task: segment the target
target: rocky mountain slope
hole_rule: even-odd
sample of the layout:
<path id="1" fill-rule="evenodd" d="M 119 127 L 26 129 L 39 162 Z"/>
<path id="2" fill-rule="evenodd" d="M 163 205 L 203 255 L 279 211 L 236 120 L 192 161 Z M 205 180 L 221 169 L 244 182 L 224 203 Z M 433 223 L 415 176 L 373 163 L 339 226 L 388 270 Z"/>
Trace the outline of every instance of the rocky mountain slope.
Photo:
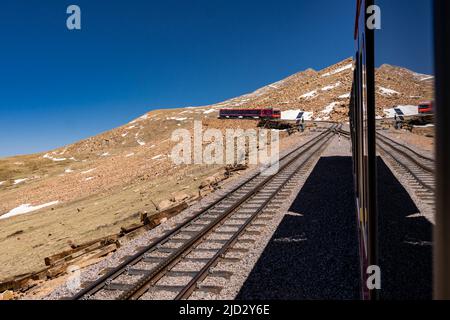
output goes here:
<path id="1" fill-rule="evenodd" d="M 283 110 L 297 109 L 310 113 L 312 120 L 346 121 L 353 76 L 353 61 L 351 57 L 341 62 L 320 71 L 315 71 L 311 69 L 295 74 L 283 80 L 260 89 L 252 93 L 217 104 L 216 107 L 241 107 L 262 108 L 270 106 Z M 377 115 L 383 118 L 385 109 L 400 105 L 417 105 L 420 101 L 432 99 L 433 95 L 433 77 L 416 73 L 404 68 L 387 65 L 382 65 L 376 72 L 376 89 Z"/>

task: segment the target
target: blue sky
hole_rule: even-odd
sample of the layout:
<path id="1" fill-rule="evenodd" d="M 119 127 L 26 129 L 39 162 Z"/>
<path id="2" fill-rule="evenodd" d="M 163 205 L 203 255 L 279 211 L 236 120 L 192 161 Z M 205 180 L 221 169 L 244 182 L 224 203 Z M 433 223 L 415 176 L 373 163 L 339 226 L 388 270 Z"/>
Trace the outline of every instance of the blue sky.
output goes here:
<path id="1" fill-rule="evenodd" d="M 307 68 L 321 69 L 353 55 L 353 29 L 356 0 L 163 0 L 119 0 L 115 1 L 85 0 L 3 0 L 0 15 L 0 38 L 2 42 L 0 53 L 0 157 L 48 150 L 88 137 L 121 125 L 152 109 L 210 104 L 243 94 Z M 431 42 L 430 0 L 379 0 L 383 15 L 383 29 L 377 33 L 377 64 L 388 63 L 405 66 L 419 72 L 432 73 Z M 80 5 L 82 12 L 82 31 L 69 31 L 66 27 L 66 7 L 71 4 Z"/>

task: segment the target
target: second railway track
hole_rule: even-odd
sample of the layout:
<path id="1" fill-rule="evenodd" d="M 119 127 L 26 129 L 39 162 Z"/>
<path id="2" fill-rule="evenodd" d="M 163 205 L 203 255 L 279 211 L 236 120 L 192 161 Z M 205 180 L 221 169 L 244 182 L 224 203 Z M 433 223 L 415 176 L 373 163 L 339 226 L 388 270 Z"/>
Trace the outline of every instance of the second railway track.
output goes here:
<path id="1" fill-rule="evenodd" d="M 435 188 L 434 169 L 434 161 L 430 158 L 422 155 L 408 147 L 403 145 L 377 132 L 377 144 L 381 152 L 391 159 L 391 162 L 396 170 L 404 175 L 408 182 L 414 189 L 414 191 L 419 198 L 427 204 L 434 207 L 434 192 Z"/>
<path id="2" fill-rule="evenodd" d="M 434 189 L 435 185 L 434 172 L 434 159 L 433 159 L 422 154 L 405 145 L 400 143 L 389 137 L 377 132 L 377 143 L 378 149 L 391 163 L 397 172 L 401 173 L 406 178 L 408 182 L 413 188 L 417 196 L 429 206 L 434 207 Z M 350 138 L 349 133 L 342 130 L 337 130 L 342 134 L 348 138 Z"/>
<path id="3" fill-rule="evenodd" d="M 273 214 L 281 205 L 290 192 L 290 184 L 295 183 L 296 178 L 308 170 L 334 135 L 335 126 L 328 129 L 280 159 L 278 174 L 271 176 L 257 174 L 237 187 L 224 197 L 216 201 L 158 240 L 127 259 L 117 267 L 109 271 L 95 282 L 87 284 L 84 289 L 70 299 L 109 299 L 126 300 L 149 299 L 187 299 L 195 292 L 219 293 L 222 287 L 202 284 L 208 277 L 230 278 L 230 273 L 213 269 L 219 263 L 238 263 L 240 258 L 232 257 L 232 253 L 245 253 L 246 249 L 235 245 L 255 242 L 251 237 L 261 234 L 258 230 L 265 227 L 265 222 L 273 218 Z"/>

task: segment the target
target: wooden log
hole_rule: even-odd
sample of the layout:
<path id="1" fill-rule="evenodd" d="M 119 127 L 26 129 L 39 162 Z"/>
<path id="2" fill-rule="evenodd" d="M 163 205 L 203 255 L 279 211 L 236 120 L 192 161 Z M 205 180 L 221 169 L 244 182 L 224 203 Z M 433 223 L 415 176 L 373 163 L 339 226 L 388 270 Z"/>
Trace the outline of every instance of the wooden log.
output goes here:
<path id="1" fill-rule="evenodd" d="M 160 212 L 153 215 L 149 217 L 147 213 L 141 214 L 142 225 L 138 228 L 136 228 L 132 231 L 128 233 L 123 235 L 119 240 L 120 245 L 123 245 L 127 242 L 151 229 L 152 229 L 164 222 L 164 221 L 186 209 L 188 206 L 187 202 L 183 202 L 179 204 Z"/>
<path id="2" fill-rule="evenodd" d="M 159 224 L 160 220 L 164 218 L 168 218 L 172 217 L 177 214 L 189 207 L 188 203 L 185 201 L 178 204 L 159 212 L 154 214 L 155 215 L 148 216 L 148 213 L 142 213 L 141 216 L 141 221 L 143 225 L 148 225 L 155 226 Z M 135 230 L 138 229 L 137 227 Z"/>
<path id="3" fill-rule="evenodd" d="M 115 235 L 110 235 L 96 239 L 83 243 L 78 245 L 73 243 L 71 244 L 71 248 L 75 250 L 76 249 L 82 249 L 98 242 L 103 241 L 107 241 L 112 242 L 118 239 L 118 235 L 114 234 Z"/>
<path id="4" fill-rule="evenodd" d="M 140 223 L 138 224 L 133 224 L 129 226 L 123 227 L 121 227 L 120 236 L 123 236 L 136 230 L 144 226 L 144 224 Z"/>
<path id="5" fill-rule="evenodd" d="M 148 224 L 153 227 L 155 227 L 162 223 L 163 221 L 168 219 L 172 217 L 186 209 L 188 206 L 187 202 L 183 202 L 179 204 L 149 217 L 149 222 Z"/>
<path id="6" fill-rule="evenodd" d="M 179 204 L 160 212 L 156 215 L 160 215 L 168 218 L 173 216 L 188 208 L 188 206 L 187 202 L 183 202 Z M 155 216 L 153 216 L 149 218 L 153 218 Z"/>
<path id="7" fill-rule="evenodd" d="M 77 256 L 77 253 L 82 252 L 86 250 L 95 250 L 92 247 L 96 248 L 96 246 L 105 246 L 116 241 L 119 237 L 119 235 L 109 235 L 111 236 L 104 237 L 90 241 L 80 245 L 73 249 L 67 250 L 57 254 L 44 258 L 45 265 L 50 266 L 54 265 L 58 261 L 65 259 L 65 258 L 70 259 L 74 256 Z"/>
<path id="8" fill-rule="evenodd" d="M 37 281 L 42 280 L 46 280 L 47 276 L 46 277 L 47 270 L 50 268 L 48 267 L 45 268 L 33 273 L 33 276 L 32 274 L 31 279 Z"/>
<path id="9" fill-rule="evenodd" d="M 230 165 L 226 167 L 226 172 L 229 173 L 240 171 L 244 171 L 244 170 L 248 169 L 248 165 L 240 164 L 236 164 L 238 165 Z"/>
<path id="10" fill-rule="evenodd" d="M 8 290 L 17 290 L 26 285 L 31 279 L 32 273 L 26 273 L 28 274 L 18 275 L 20 276 L 11 277 L 6 279 L 0 283 L 0 292 L 2 292 Z"/>
<path id="11" fill-rule="evenodd" d="M 78 265 L 80 268 L 85 265 L 90 260 L 99 258 L 104 256 L 116 250 L 118 247 L 116 243 L 114 243 L 102 248 L 89 252 L 70 261 L 62 263 L 54 267 L 50 268 L 47 272 L 47 277 L 52 279 L 67 272 L 67 269 L 71 266 Z"/>
<path id="12" fill-rule="evenodd" d="M 72 254 L 64 256 L 60 259 L 56 260 L 47 259 L 46 262 L 47 263 L 52 267 L 59 265 L 77 258 L 78 257 L 86 254 L 98 249 L 100 249 L 109 245 L 110 245 L 113 240 L 113 238 L 106 240 L 102 240 L 93 244 L 90 246 L 80 250 L 78 250 Z M 114 243 L 118 242 L 114 239 Z"/>

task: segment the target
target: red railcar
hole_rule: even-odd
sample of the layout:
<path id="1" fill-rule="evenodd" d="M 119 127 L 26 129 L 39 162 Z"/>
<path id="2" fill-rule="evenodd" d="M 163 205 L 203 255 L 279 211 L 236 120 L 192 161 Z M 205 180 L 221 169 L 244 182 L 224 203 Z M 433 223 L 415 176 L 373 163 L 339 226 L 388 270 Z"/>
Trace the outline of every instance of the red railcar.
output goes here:
<path id="1" fill-rule="evenodd" d="M 423 102 L 419 105 L 418 110 L 419 114 L 425 115 L 428 114 L 432 114 L 433 112 L 433 103 L 430 101 L 425 101 L 427 102 Z"/>
<path id="2" fill-rule="evenodd" d="M 227 119 L 242 119 L 246 118 L 247 119 L 281 119 L 281 111 L 276 109 L 270 108 L 265 109 L 221 109 L 219 115 L 220 118 Z"/>

